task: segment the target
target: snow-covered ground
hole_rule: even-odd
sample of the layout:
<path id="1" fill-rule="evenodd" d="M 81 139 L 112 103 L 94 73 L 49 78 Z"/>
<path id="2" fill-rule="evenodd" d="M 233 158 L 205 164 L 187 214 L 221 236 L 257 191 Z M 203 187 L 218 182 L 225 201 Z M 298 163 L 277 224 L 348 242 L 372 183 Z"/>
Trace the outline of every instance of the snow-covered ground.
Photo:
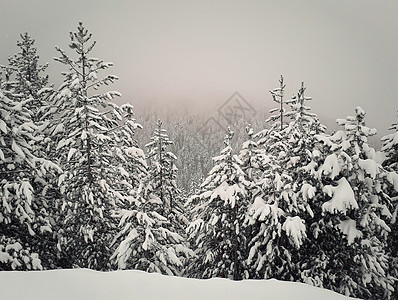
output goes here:
<path id="1" fill-rule="evenodd" d="M 33 300 L 38 299 L 42 300 L 51 299 L 64 300 L 93 299 L 146 299 L 229 299 L 271 299 L 275 300 L 284 299 L 307 300 L 350 299 L 336 293 L 311 286 L 305 284 L 272 280 L 248 280 L 237 282 L 216 278 L 208 280 L 200 280 L 165 276 L 158 274 L 151 274 L 139 271 L 118 271 L 105 273 L 84 269 L 75 269 L 73 270 L 64 270 L 21 272 L 0 272 L 0 299 L 26 299 Z"/>

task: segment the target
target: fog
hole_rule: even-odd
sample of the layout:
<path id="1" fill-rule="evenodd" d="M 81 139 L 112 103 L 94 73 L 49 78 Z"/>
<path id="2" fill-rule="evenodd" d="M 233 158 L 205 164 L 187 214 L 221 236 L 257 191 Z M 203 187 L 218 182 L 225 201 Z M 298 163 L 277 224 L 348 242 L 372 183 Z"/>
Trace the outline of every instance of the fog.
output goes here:
<path id="1" fill-rule="evenodd" d="M 277 87 L 280 74 L 284 75 L 287 85 L 287 95 L 296 93 L 303 80 L 307 87 L 307 95 L 313 97 L 312 108 L 326 122 L 352 114 L 356 106 L 361 105 L 367 112 L 367 125 L 378 128 L 379 136 L 386 134 L 389 125 L 397 120 L 397 108 L 398 41 L 396 33 L 398 29 L 398 20 L 395 15 L 398 10 L 398 1 L 320 1 L 316 0 L 298 1 L 108 1 L 0 0 L 0 64 L 7 64 L 7 57 L 18 50 L 16 44 L 20 33 L 27 31 L 35 39 L 42 62 L 50 62 L 48 72 L 56 87 L 62 78 L 58 75 L 63 69 L 51 59 L 56 55 L 55 44 L 68 51 L 69 31 L 75 30 L 79 21 L 83 22 L 98 42 L 93 55 L 115 63 L 112 73 L 120 77 L 119 82 L 112 87 L 123 94 L 122 102 L 130 102 L 137 107 L 137 117 L 148 106 L 160 111 L 171 111 L 185 107 L 188 112 L 204 111 L 209 114 L 216 114 L 219 107 L 235 92 L 239 92 L 257 111 L 262 112 L 273 106 L 269 90 Z"/>

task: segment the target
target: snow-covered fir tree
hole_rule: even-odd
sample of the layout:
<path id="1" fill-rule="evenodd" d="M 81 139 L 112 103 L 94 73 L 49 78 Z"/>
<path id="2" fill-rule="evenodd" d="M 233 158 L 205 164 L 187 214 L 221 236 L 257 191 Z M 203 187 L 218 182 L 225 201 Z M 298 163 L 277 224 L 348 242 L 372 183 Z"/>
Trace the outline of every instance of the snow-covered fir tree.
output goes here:
<path id="1" fill-rule="evenodd" d="M 251 277 L 264 279 L 265 278 L 276 278 L 284 280 L 297 280 L 297 272 L 292 257 L 295 252 L 302 244 L 306 236 L 306 230 L 305 225 L 299 214 L 301 209 L 293 197 L 292 184 L 293 186 L 292 178 L 283 167 L 279 164 L 279 160 L 273 156 L 271 155 L 265 157 L 263 162 L 264 170 L 262 175 L 255 183 L 257 188 L 253 195 L 253 202 L 249 208 L 247 225 L 252 226 L 252 233 L 253 237 L 249 242 L 250 251 L 249 252 L 248 261 Z"/>
<path id="2" fill-rule="evenodd" d="M 59 177 L 58 184 L 61 196 L 56 206 L 59 211 L 58 249 L 63 260 L 62 267 L 78 266 L 99 269 L 108 269 L 111 252 L 109 245 L 116 228 L 115 220 L 111 216 L 112 212 L 124 201 L 128 193 L 119 182 L 120 174 L 120 161 L 114 158 L 121 146 L 118 137 L 120 126 L 130 126 L 132 131 L 137 127 L 133 121 L 124 122 L 122 109 L 111 100 L 121 94 L 115 91 L 95 93 L 98 89 L 119 79 L 112 74 L 99 79 L 99 72 L 107 69 L 114 64 L 90 56 L 96 42 L 91 41 L 92 35 L 80 22 L 77 31 L 70 33 L 71 41 L 69 45 L 77 57 L 73 58 L 57 46 L 60 57 L 54 59 L 66 66 L 67 71 L 63 72 L 64 82 L 52 97 L 52 105 L 48 113 L 51 120 L 48 131 L 51 139 L 47 150 L 63 169 L 64 173 Z"/>
<path id="3" fill-rule="evenodd" d="M 156 127 L 150 141 L 146 146 L 148 149 L 147 159 L 149 163 L 149 175 L 151 179 L 152 188 L 157 196 L 161 199 L 162 202 L 161 215 L 167 215 L 178 233 L 184 236 L 185 234 L 185 228 L 188 224 L 188 221 L 184 212 L 184 203 L 183 196 L 177 184 L 177 175 L 178 169 L 176 166 L 177 158 L 172 151 L 168 151 L 170 147 L 174 142 L 170 140 L 167 131 L 162 128 L 162 121 L 158 120 L 156 124 Z"/>
<path id="4" fill-rule="evenodd" d="M 375 151 L 367 144 L 367 137 L 375 134 L 376 130 L 365 126 L 364 118 L 366 113 L 358 106 L 353 116 L 338 120 L 338 124 L 344 126 L 344 130 L 340 130 L 330 137 L 323 136 L 319 137 L 330 152 L 317 171 L 323 186 L 324 202 L 321 208 L 323 217 L 316 223 L 312 224 L 312 230 L 317 241 L 312 245 L 318 249 L 312 251 L 313 256 L 308 259 L 308 266 L 313 267 L 307 274 L 311 279 L 312 283 L 338 292 L 347 295 L 369 299 L 389 299 L 392 291 L 392 279 L 389 275 L 388 257 L 385 250 L 385 245 L 390 229 L 386 222 L 391 217 L 390 208 L 390 199 L 385 189 L 392 184 L 393 180 L 379 163 L 375 162 Z"/>
<path id="5" fill-rule="evenodd" d="M 112 163 L 116 166 L 119 174 L 118 188 L 125 191 L 130 191 L 138 187 L 142 180 L 147 174 L 147 165 L 144 152 L 139 146 L 135 136 L 135 129 L 142 129 L 142 125 L 136 122 L 133 106 L 129 104 L 124 104 L 120 106 L 122 117 L 125 122 L 113 130 L 115 132 L 114 137 L 118 147 L 115 147 L 114 159 Z"/>
<path id="6" fill-rule="evenodd" d="M 397 220 L 398 210 L 398 142 L 398 122 L 393 124 L 389 128 L 392 132 L 383 137 L 382 138 L 382 143 L 383 145 L 381 150 L 385 157 L 383 164 L 389 174 L 388 176 L 392 179 L 395 184 L 390 188 L 389 192 L 393 205 L 393 217 L 390 226 L 392 230 L 389 236 L 388 251 L 390 254 L 391 263 L 390 264 L 391 270 L 391 274 L 396 278 L 398 278 L 398 224 Z M 398 298 L 398 286 L 397 281 L 395 285 L 394 297 Z"/>
<path id="7" fill-rule="evenodd" d="M 254 137 L 257 141 L 258 147 L 264 148 L 267 154 L 271 154 L 275 156 L 279 153 L 282 155 L 284 155 L 286 151 L 285 146 L 285 135 L 284 130 L 292 113 L 291 111 L 286 111 L 285 106 L 291 103 L 295 100 L 293 99 L 286 100 L 284 91 L 286 86 L 284 82 L 283 75 L 279 81 L 280 86 L 277 88 L 270 91 L 274 102 L 280 106 L 269 110 L 270 115 L 265 122 L 267 128 L 266 128 L 254 135 Z"/>
<path id="8" fill-rule="evenodd" d="M 186 239 L 182 228 L 187 221 L 184 215 L 176 179 L 175 155 L 171 152 L 167 151 L 167 147 L 172 144 L 168 137 L 166 130 L 162 128 L 162 122 L 158 120 L 154 134 L 147 146 L 148 150 L 147 158 L 149 162 L 148 166 L 141 165 L 142 177 L 138 185 L 134 186 L 127 206 L 113 215 L 121 220 L 119 224 L 120 231 L 112 242 L 118 246 L 110 258 L 119 269 L 135 269 L 172 275 L 182 275 L 184 266 L 193 253 L 187 246 Z"/>
<path id="9" fill-rule="evenodd" d="M 143 179 L 139 186 L 133 193 L 134 197 L 130 197 L 130 204 L 128 208 L 115 212 L 114 216 L 120 219 L 119 225 L 120 231 L 116 236 L 112 244 L 116 245 L 116 249 L 111 257 L 111 261 L 116 265 L 118 269 L 134 269 L 160 273 L 170 275 L 182 275 L 182 271 L 185 263 L 194 254 L 187 246 L 184 237 L 177 232 L 175 225 L 168 217 L 168 215 L 162 215 L 158 212 L 164 211 L 162 202 L 156 193 L 152 188 L 152 183 L 149 175 Z"/>
<path id="10" fill-rule="evenodd" d="M 222 150 L 220 155 L 213 158 L 215 165 L 200 187 L 200 193 L 191 197 L 187 204 L 193 207 L 193 220 L 187 229 L 189 240 L 196 250 L 197 257 L 187 272 L 189 276 L 202 278 L 221 277 L 237 280 L 250 276 L 246 271 L 245 261 L 247 248 L 247 242 L 243 225 L 249 203 L 247 197 L 251 184 L 246 179 L 241 167 L 242 162 L 232 151 L 230 144 L 234 133 L 229 129 L 225 142 L 226 147 Z"/>
<path id="11" fill-rule="evenodd" d="M 147 158 L 149 162 L 149 171 L 153 184 L 153 189 L 159 197 L 163 203 L 162 214 L 167 214 L 172 212 L 173 208 L 181 205 L 177 200 L 178 190 L 176 180 L 176 174 L 178 170 L 175 163 L 177 157 L 172 152 L 168 151 L 169 146 L 174 143 L 169 138 L 166 130 L 162 128 L 162 121 L 158 120 L 151 140 L 146 146 L 148 150 Z"/>
<path id="12" fill-rule="evenodd" d="M 39 269 L 43 268 L 39 255 L 46 252 L 41 248 L 44 233 L 52 231 L 51 219 L 47 213 L 47 205 L 34 189 L 35 183 L 40 182 L 48 172 L 57 172 L 61 170 L 54 164 L 33 154 L 34 146 L 41 141 L 42 137 L 37 134 L 37 127 L 32 120 L 30 112 L 27 106 L 30 99 L 14 101 L 6 97 L 0 90 L 0 183 L 0 195 L 1 199 L 0 208 L 0 269 L 6 270 L 22 269 L 26 270 Z M 45 189 L 41 193 L 45 195 Z"/>
<path id="13" fill-rule="evenodd" d="M 330 148 L 322 143 L 325 139 L 325 132 L 326 128 L 320 121 L 316 114 L 310 111 L 310 108 L 307 103 L 313 99 L 304 95 L 306 90 L 303 82 L 296 96 L 293 96 L 290 103 L 292 120 L 288 124 L 283 132 L 285 139 L 285 146 L 286 152 L 284 156 L 279 155 L 279 164 L 283 166 L 285 171 L 291 176 L 292 182 L 291 198 L 294 204 L 298 208 L 297 212 L 305 225 L 306 232 L 306 236 L 298 252 L 292 256 L 291 264 L 295 266 L 298 276 L 295 280 L 323 287 L 323 280 L 329 276 L 325 275 L 328 271 L 323 260 L 318 258 L 320 254 L 318 244 L 327 245 L 331 245 L 333 241 L 332 237 L 319 237 L 319 224 L 322 223 L 322 205 L 324 201 L 322 182 L 319 179 L 319 169 L 325 160 L 325 156 L 329 153 Z M 320 270 L 326 273 L 321 275 L 316 272 Z"/>
<path id="14" fill-rule="evenodd" d="M 311 218 L 314 216 L 312 209 L 315 194 L 320 188 L 315 171 L 318 163 L 323 156 L 322 152 L 322 148 L 316 136 L 325 132 L 326 128 L 320 121 L 317 115 L 310 111 L 310 107 L 306 104 L 313 98 L 305 96 L 305 87 L 303 82 L 296 96 L 293 97 L 290 104 L 291 108 L 291 115 L 292 120 L 283 131 L 286 138 L 286 156 L 281 162 L 286 170 L 292 178 L 293 182 L 293 197 L 303 212 L 303 216 L 306 215 Z"/>
<path id="15" fill-rule="evenodd" d="M 252 276 L 259 278 L 269 278 L 274 277 L 286 280 L 299 280 L 298 250 L 306 240 L 306 221 L 315 216 L 311 208 L 316 192 L 317 179 L 314 175 L 313 162 L 321 154 L 315 147 L 316 142 L 314 137 L 315 133 L 325 130 L 314 113 L 309 112 L 310 108 L 304 103 L 312 98 L 304 96 L 305 89 L 303 83 L 297 95 L 285 102 L 291 106 L 290 112 L 284 115 L 283 102 L 283 93 L 284 87 L 283 76 L 280 81 L 281 87 L 272 92 L 274 100 L 280 97 L 277 102 L 281 104 L 280 114 L 272 116 L 266 121 L 270 129 L 262 131 L 255 136 L 260 137 L 259 148 L 262 157 L 260 167 L 262 175 L 255 179 L 256 190 L 253 194 L 253 203 L 249 210 L 249 224 L 255 233 L 250 242 L 250 251 L 249 260 Z"/>
<path id="16" fill-rule="evenodd" d="M 383 164 L 387 169 L 392 170 L 398 172 L 398 122 L 393 124 L 389 128 L 392 132 L 383 137 L 382 138 L 382 143 L 383 143 L 381 151 L 385 154 L 386 158 Z"/>
<path id="17" fill-rule="evenodd" d="M 17 101 L 23 101 L 30 99 L 25 105 L 29 110 L 32 115 L 33 120 L 36 122 L 40 120 L 42 114 L 40 111 L 44 104 L 43 97 L 41 97 L 39 93 L 48 83 L 48 75 L 41 75 L 45 71 L 48 65 L 48 64 L 41 65 L 39 62 L 39 56 L 37 53 L 37 48 L 34 46 L 35 40 L 30 37 L 28 33 L 25 33 L 20 35 L 21 40 L 17 42 L 17 46 L 20 48 L 20 52 L 8 58 L 8 66 L 1 66 L 1 68 L 5 74 L 4 87 L 4 94 L 10 99 Z"/>
<path id="18" fill-rule="evenodd" d="M 24 106 L 29 114 L 32 121 L 36 127 L 36 133 L 32 134 L 36 136 L 36 142 L 32 143 L 32 147 L 31 151 L 34 156 L 47 159 L 49 158 L 45 150 L 45 145 L 48 138 L 43 133 L 47 124 L 43 116 L 49 105 L 48 98 L 53 88 L 46 87 L 49 75 L 43 74 L 47 68 L 47 64 L 41 65 L 39 59 L 35 45 L 35 40 L 30 37 L 28 33 L 20 34 L 21 40 L 16 43 L 20 51 L 16 54 L 8 58 L 8 65 L 0 67 L 5 73 L 5 80 L 3 80 L 2 85 L 4 92 L 11 100 L 19 102 L 25 102 Z M 52 185 L 53 180 L 58 177 L 58 172 L 49 172 L 32 183 L 35 199 L 44 205 L 38 207 L 36 214 L 43 218 L 50 219 L 52 224 L 56 223 L 54 220 L 53 199 L 55 190 Z M 45 268 L 54 267 L 56 263 L 56 258 L 55 251 L 48 249 L 53 249 L 56 242 L 53 233 L 48 232 L 43 236 L 37 236 L 35 240 L 37 246 L 40 250 L 40 255 Z"/>
<path id="19" fill-rule="evenodd" d="M 239 154 L 239 159 L 242 161 L 241 168 L 247 176 L 248 181 L 253 181 L 259 177 L 259 171 L 263 157 L 264 151 L 260 150 L 253 136 L 254 131 L 251 125 L 249 123 L 246 127 L 247 140 L 242 144 L 242 149 Z"/>
<path id="20" fill-rule="evenodd" d="M 241 162 L 241 168 L 245 175 L 246 180 L 251 184 L 248 187 L 246 196 L 248 205 L 253 204 L 253 194 L 255 194 L 258 189 L 255 184 L 259 179 L 261 175 L 261 168 L 263 167 L 264 163 L 268 158 L 263 150 L 264 149 L 259 148 L 253 136 L 254 135 L 254 131 L 250 123 L 245 128 L 247 139 L 242 145 L 242 148 L 238 156 Z M 257 226 L 249 225 L 246 222 L 244 230 L 247 241 L 252 241 L 258 230 Z M 253 274 L 249 274 L 249 277 L 253 277 Z M 245 255 L 246 259 L 248 256 L 248 252 Z"/>

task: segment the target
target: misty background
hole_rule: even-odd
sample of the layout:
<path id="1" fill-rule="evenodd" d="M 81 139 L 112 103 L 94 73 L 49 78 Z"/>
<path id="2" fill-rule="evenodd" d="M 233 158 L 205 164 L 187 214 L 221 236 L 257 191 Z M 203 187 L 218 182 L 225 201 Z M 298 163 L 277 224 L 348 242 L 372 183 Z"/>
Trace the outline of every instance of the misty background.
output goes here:
<path id="1" fill-rule="evenodd" d="M 398 1 L 339 0 L 334 1 L 144 1 L 0 0 L 0 64 L 7 64 L 7 57 L 19 51 L 16 45 L 20 33 L 27 32 L 35 39 L 41 61 L 50 63 L 47 72 L 57 89 L 61 81 L 62 66 L 51 58 L 56 57 L 55 44 L 68 52 L 69 31 L 74 31 L 81 20 L 92 33 L 97 44 L 93 52 L 95 56 L 115 63 L 110 72 L 121 78 L 111 89 L 121 91 L 123 96 L 119 102 L 129 102 L 136 106 L 137 121 L 148 111 L 164 114 L 179 111 L 185 114 L 201 112 L 209 116 L 217 115 L 217 109 L 237 91 L 256 109 L 261 118 L 266 117 L 268 109 L 274 106 L 269 90 L 277 87 L 280 74 L 285 77 L 287 97 L 297 92 L 303 80 L 307 88 L 306 95 L 314 97 L 311 107 L 330 128 L 336 118 L 343 118 L 354 113 L 354 108 L 359 105 L 367 112 L 367 125 L 378 129 L 377 139 L 386 134 L 390 125 L 397 120 L 398 28 Z"/>

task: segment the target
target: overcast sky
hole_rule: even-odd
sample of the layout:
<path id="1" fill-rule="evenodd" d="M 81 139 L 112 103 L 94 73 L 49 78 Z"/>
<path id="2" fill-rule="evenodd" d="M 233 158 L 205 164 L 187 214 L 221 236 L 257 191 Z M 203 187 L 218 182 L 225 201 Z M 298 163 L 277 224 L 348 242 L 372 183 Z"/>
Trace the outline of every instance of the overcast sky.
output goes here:
<path id="1" fill-rule="evenodd" d="M 158 103 L 167 108 L 173 103 L 200 106 L 219 107 L 236 91 L 259 110 L 270 105 L 271 99 L 268 91 L 278 85 L 279 76 L 283 73 L 287 84 L 287 94 L 295 94 L 303 80 L 307 87 L 307 95 L 313 96 L 312 109 L 321 116 L 333 119 L 352 115 L 355 107 L 361 105 L 367 112 L 367 124 L 378 129 L 381 134 L 385 134 L 390 124 L 397 121 L 398 93 L 398 0 L 369 1 L 363 0 L 251 1 L 134 1 L 20 0 L 0 0 L 0 64 L 6 64 L 7 57 L 17 51 L 16 42 L 20 33 L 27 31 L 35 38 L 42 62 L 50 62 L 49 72 L 53 82 L 57 82 L 60 69 L 51 58 L 57 55 L 54 49 L 55 44 L 68 51 L 69 32 L 76 29 L 78 21 L 82 21 L 98 42 L 93 55 L 115 63 L 112 73 L 120 77 L 119 83 L 113 88 L 123 93 L 123 99 L 139 106 L 142 103 Z"/>

